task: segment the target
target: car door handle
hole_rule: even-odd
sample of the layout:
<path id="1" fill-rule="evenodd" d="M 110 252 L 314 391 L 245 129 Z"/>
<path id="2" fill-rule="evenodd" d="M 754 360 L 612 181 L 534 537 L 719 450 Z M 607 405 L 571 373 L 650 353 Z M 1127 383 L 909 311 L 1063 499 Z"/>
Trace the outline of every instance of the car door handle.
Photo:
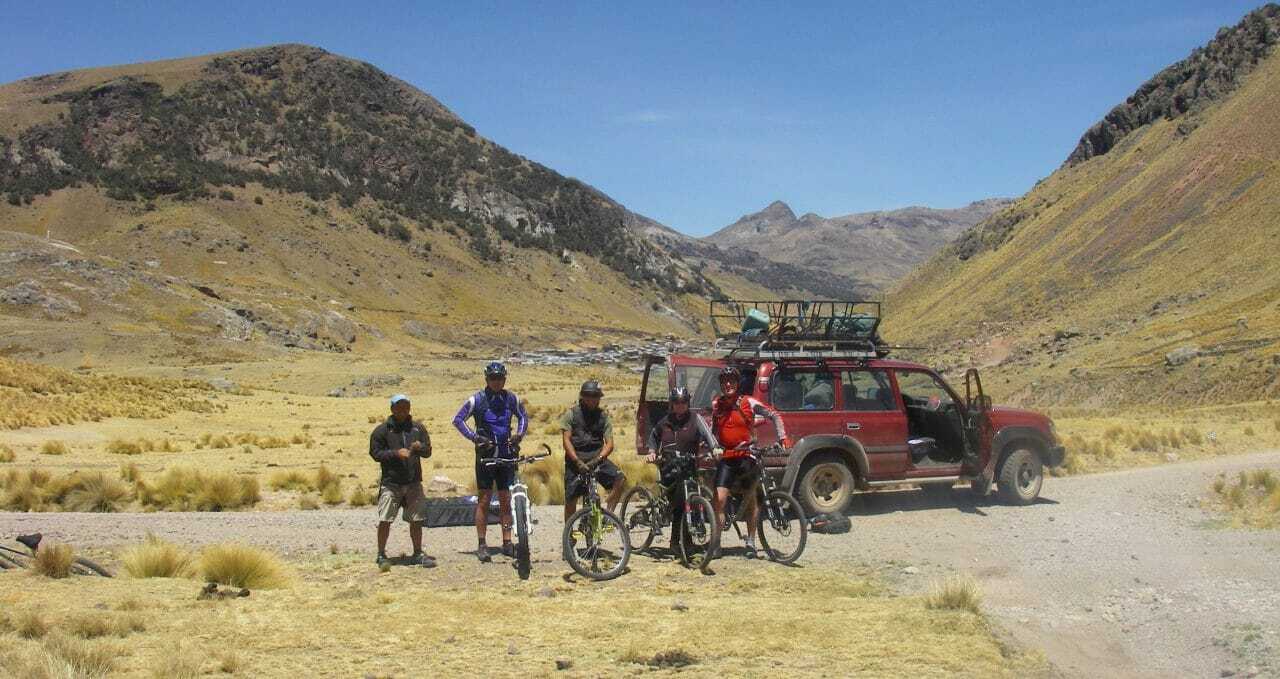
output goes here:
<path id="1" fill-rule="evenodd" d="M 845 425 L 847 430 L 860 430 L 861 424 L 857 422 L 847 422 Z"/>

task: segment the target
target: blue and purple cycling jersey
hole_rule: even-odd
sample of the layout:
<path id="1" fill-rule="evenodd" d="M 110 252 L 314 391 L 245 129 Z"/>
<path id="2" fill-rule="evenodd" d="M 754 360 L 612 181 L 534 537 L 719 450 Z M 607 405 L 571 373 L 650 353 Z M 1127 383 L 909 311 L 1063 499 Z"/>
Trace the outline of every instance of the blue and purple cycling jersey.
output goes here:
<path id="1" fill-rule="evenodd" d="M 464 437 L 473 442 L 480 438 L 488 439 L 496 444 L 495 456 L 510 457 L 509 441 L 512 436 L 523 437 L 527 429 L 528 419 L 526 412 L 516 395 L 509 391 L 492 392 L 486 388 L 469 397 L 463 404 L 453 419 L 454 426 Z M 511 421 L 513 417 L 517 420 L 515 432 L 511 428 Z M 474 420 L 474 429 L 467 424 L 468 417 Z"/>

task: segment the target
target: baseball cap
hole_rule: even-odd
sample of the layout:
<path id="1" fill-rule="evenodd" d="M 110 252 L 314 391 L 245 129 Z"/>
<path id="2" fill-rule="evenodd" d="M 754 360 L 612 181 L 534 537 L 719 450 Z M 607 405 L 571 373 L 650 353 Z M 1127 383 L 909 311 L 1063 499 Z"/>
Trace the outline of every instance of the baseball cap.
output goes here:
<path id="1" fill-rule="evenodd" d="M 391 397 L 390 401 L 390 405 L 393 406 L 397 403 L 401 401 L 409 402 L 410 400 L 406 395 L 402 394 L 396 394 Z"/>

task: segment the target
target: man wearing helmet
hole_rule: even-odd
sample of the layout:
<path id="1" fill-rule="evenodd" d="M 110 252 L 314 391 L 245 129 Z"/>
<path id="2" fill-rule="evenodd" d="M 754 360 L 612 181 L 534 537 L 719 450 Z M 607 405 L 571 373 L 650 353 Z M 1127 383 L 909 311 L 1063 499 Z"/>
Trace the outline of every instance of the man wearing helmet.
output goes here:
<path id="1" fill-rule="evenodd" d="M 709 451 L 715 449 L 716 443 L 703 419 L 690 411 L 690 395 L 686 387 L 675 387 L 670 392 L 668 413 L 649 431 L 646 462 L 659 464 L 660 485 L 667 489 L 669 503 L 673 510 L 671 544 L 673 552 L 683 523 L 684 497 L 684 480 L 697 472 L 696 458 L 701 443 L 705 442 Z"/>
<path id="2" fill-rule="evenodd" d="M 475 518 L 478 541 L 476 556 L 482 562 L 490 562 L 490 556 L 486 542 L 488 509 L 493 490 L 498 492 L 500 507 L 502 543 L 501 554 L 514 558 L 511 529 L 510 487 L 514 481 L 515 471 L 511 465 L 483 465 L 479 459 L 486 457 L 511 458 L 515 456 L 512 446 L 520 442 L 527 430 L 528 420 L 526 412 L 516 395 L 505 389 L 507 370 L 501 362 L 491 362 L 484 369 L 486 387 L 465 400 L 453 420 L 454 427 L 466 438 L 475 444 L 476 456 L 475 474 L 478 496 Z M 517 422 L 515 432 L 510 428 L 513 416 Z M 468 417 L 473 418 L 474 428 L 467 426 Z"/>
<path id="3" fill-rule="evenodd" d="M 741 375 L 737 368 L 728 366 L 721 370 L 719 378 L 722 394 L 712 402 L 712 431 L 724 451 L 717 465 L 715 480 L 716 491 L 715 504 L 718 522 L 724 523 L 724 508 L 731 490 L 742 493 L 746 498 L 754 498 L 755 484 L 759 482 L 760 463 L 752 457 L 749 448 L 756 443 L 754 428 L 757 417 L 771 418 L 779 442 L 785 448 L 791 447 L 782 419 L 777 412 L 748 395 L 740 394 Z M 747 500 L 750 507 L 747 522 L 746 554 L 748 558 L 756 558 L 755 535 L 758 508 L 753 500 Z"/>
<path id="4" fill-rule="evenodd" d="M 578 403 L 561 417 L 560 426 L 565 457 L 565 497 L 564 514 L 566 523 L 576 510 L 577 498 L 587 493 L 585 474 L 591 469 L 597 469 L 596 478 L 609 492 L 606 501 L 607 510 L 612 511 L 616 508 L 623 490 L 624 475 L 619 468 L 607 459 L 614 450 L 612 426 L 608 413 L 599 406 L 603 393 L 597 380 L 589 380 L 581 386 Z"/>

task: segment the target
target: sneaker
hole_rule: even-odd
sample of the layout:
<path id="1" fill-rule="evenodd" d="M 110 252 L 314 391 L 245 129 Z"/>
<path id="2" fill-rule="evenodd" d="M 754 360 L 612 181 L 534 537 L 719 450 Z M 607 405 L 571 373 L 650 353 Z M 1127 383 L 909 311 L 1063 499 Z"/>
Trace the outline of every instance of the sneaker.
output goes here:
<path id="1" fill-rule="evenodd" d="M 504 542 L 501 548 L 501 553 L 504 557 L 511 558 L 515 558 L 515 550 L 514 546 L 512 542 Z"/>
<path id="2" fill-rule="evenodd" d="M 482 544 L 477 547 L 475 553 L 478 559 L 482 563 L 487 563 L 491 562 L 491 557 L 489 554 L 487 545 Z"/>
<path id="3" fill-rule="evenodd" d="M 756 548 L 753 543 L 745 543 L 745 557 L 749 559 L 756 559 L 758 556 Z"/>
<path id="4" fill-rule="evenodd" d="M 428 568 L 435 567 L 436 564 L 434 558 L 419 552 L 411 556 L 409 560 L 409 565 L 420 566 Z"/>
<path id="5" fill-rule="evenodd" d="M 376 564 L 379 569 L 385 570 L 389 569 L 390 565 L 390 561 L 387 556 L 383 554 L 379 554 L 376 559 Z"/>

